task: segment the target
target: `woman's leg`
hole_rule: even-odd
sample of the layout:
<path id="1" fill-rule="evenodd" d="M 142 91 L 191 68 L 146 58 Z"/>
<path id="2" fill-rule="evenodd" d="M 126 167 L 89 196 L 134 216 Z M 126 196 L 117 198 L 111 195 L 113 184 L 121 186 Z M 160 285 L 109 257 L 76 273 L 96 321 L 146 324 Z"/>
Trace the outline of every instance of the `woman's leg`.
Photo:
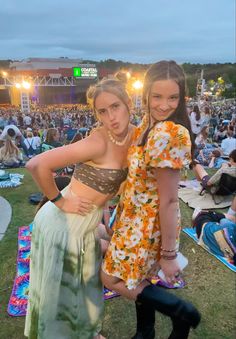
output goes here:
<path id="1" fill-rule="evenodd" d="M 137 326 L 136 332 L 132 339 L 155 339 L 155 331 L 154 327 L 155 323 L 155 308 L 145 303 L 135 301 L 136 312 Z M 141 293 L 144 287 L 149 285 L 149 282 L 145 281 L 139 285 L 136 289 L 130 290 L 126 287 L 124 281 L 118 278 L 108 275 L 101 270 L 101 275 L 102 281 L 105 286 L 111 290 L 115 291 L 125 297 L 132 300 L 136 300 L 139 293 Z"/>
<path id="2" fill-rule="evenodd" d="M 202 165 L 198 164 L 196 164 L 193 168 L 194 171 L 196 176 L 197 180 L 201 181 L 204 176 L 208 175 L 208 174 Z"/>
<path id="3" fill-rule="evenodd" d="M 134 300 L 137 302 L 151 307 L 165 315 L 170 317 L 172 321 L 173 325 L 173 329 L 170 338 L 173 339 L 179 339 L 177 338 L 186 339 L 188 336 L 188 334 L 191 327 L 196 328 L 200 321 L 201 317 L 197 309 L 190 303 L 185 301 L 173 294 L 169 292 L 162 287 L 153 285 L 146 280 L 134 289 L 130 290 L 126 287 L 124 281 L 112 276 L 110 276 L 102 271 L 101 272 L 101 277 L 102 281 L 106 287 L 119 293 L 123 296 L 129 299 Z"/>
<path id="4" fill-rule="evenodd" d="M 132 339 L 154 339 L 155 337 L 155 308 L 145 303 L 137 302 L 136 300 L 135 304 L 136 310 L 136 320 L 137 318 L 136 332 Z"/>
<path id="5" fill-rule="evenodd" d="M 102 282 L 107 288 L 116 292 L 120 294 L 128 299 L 135 301 L 137 297 L 142 291 L 146 286 L 150 285 L 149 281 L 144 281 L 138 286 L 134 289 L 128 289 L 125 285 L 124 281 L 116 277 L 106 274 L 102 269 L 101 271 L 101 278 Z"/>

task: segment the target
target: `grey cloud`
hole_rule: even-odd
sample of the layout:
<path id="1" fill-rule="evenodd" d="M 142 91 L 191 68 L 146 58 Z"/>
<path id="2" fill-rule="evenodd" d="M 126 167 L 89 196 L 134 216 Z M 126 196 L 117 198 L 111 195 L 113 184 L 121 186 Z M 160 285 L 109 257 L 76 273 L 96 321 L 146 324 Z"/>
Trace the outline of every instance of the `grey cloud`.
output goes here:
<path id="1" fill-rule="evenodd" d="M 1 4 L 0 15 L 0 58 L 25 58 L 31 56 L 55 57 L 64 56 L 98 60 L 111 58 L 136 62 L 149 62 L 156 59 L 157 55 L 163 57 L 192 62 L 198 58 L 200 62 L 223 61 L 234 61 L 234 0 L 227 0 L 227 4 L 219 0 L 199 0 L 195 2 L 184 0 L 179 1 L 153 0 L 122 0 L 116 1 L 106 0 L 66 0 L 35 0 L 30 2 L 26 0 L 12 0 Z"/>

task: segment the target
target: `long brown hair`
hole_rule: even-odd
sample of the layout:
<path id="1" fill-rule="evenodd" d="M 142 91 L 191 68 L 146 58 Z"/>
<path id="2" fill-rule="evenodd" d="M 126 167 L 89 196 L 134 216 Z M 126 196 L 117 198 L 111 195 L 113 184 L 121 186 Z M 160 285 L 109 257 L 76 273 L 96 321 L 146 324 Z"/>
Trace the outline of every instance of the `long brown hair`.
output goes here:
<path id="1" fill-rule="evenodd" d="M 151 66 L 147 71 L 144 78 L 143 95 L 142 97 L 144 106 L 146 107 L 148 115 L 148 127 L 141 137 L 140 146 L 144 146 L 147 140 L 148 135 L 151 130 L 155 125 L 151 126 L 149 101 L 151 89 L 154 82 L 162 80 L 174 80 L 178 84 L 180 93 L 179 103 L 178 106 L 171 116 L 166 119 L 168 121 L 172 121 L 177 124 L 181 125 L 188 129 L 190 136 L 192 144 L 192 153 L 193 155 L 194 141 L 191 129 L 191 125 L 187 111 L 185 99 L 186 93 L 186 81 L 184 72 L 182 68 L 174 61 L 167 61 L 163 60 L 156 63 Z"/>
<path id="2" fill-rule="evenodd" d="M 50 144 L 54 142 L 55 140 L 55 138 L 58 133 L 58 132 L 57 128 L 50 128 L 47 130 L 45 142 L 48 144 Z"/>

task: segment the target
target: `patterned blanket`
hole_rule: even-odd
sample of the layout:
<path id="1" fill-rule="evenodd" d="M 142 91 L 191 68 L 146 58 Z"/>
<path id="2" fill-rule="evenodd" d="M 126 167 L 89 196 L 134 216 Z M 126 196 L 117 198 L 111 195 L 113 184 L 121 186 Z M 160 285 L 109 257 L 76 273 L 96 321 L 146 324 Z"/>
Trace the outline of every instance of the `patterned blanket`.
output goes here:
<path id="1" fill-rule="evenodd" d="M 21 185 L 21 179 L 25 178 L 23 177 L 25 176 L 17 173 L 11 173 L 9 174 L 10 178 L 6 180 L 0 180 L 0 188 L 7 188 L 16 187 L 20 185 Z"/>
<path id="2" fill-rule="evenodd" d="M 29 282 L 29 273 L 30 255 L 31 239 L 32 223 L 28 226 L 23 226 L 19 228 L 18 235 L 18 243 L 17 266 L 16 264 L 17 269 L 12 291 L 8 305 L 7 311 L 10 316 L 25 316 L 27 307 L 28 300 Z M 185 282 L 181 279 L 173 285 L 171 285 L 163 281 L 157 276 L 152 279 L 152 284 L 158 284 L 165 287 L 170 288 L 181 288 L 185 286 Z M 104 287 L 104 300 L 105 300 L 119 296 L 119 294 Z"/>

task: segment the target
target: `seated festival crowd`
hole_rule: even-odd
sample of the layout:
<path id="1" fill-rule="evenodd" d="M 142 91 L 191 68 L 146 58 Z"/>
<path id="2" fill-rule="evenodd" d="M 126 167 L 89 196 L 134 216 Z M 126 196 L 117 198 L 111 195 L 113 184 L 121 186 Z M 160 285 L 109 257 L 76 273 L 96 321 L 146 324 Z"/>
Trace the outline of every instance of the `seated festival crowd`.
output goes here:
<path id="1" fill-rule="evenodd" d="M 34 110 L 30 113 L 23 113 L 18 109 L 12 106 L 5 108 L 0 108 L 0 168 L 13 168 L 23 166 L 31 158 L 38 154 L 48 150 L 80 140 L 88 135 L 92 129 L 97 127 L 97 123 L 91 108 L 87 105 L 62 105 L 42 106 Z M 236 102 L 216 104 L 204 102 L 200 108 L 196 103 L 188 105 L 188 111 L 192 130 L 195 137 L 195 149 L 193 170 L 197 179 L 201 182 L 203 189 L 216 188 L 220 181 L 222 174 L 225 173 L 236 179 L 236 112 L 235 114 Z M 134 125 L 139 125 L 143 112 L 133 110 L 131 113 L 131 120 Z M 216 169 L 215 173 L 210 177 L 207 172 L 208 168 Z M 65 173 L 70 175 L 73 170 L 73 166 Z M 100 232 L 104 235 L 107 231 L 102 231 L 102 224 Z M 110 238 L 106 235 L 104 241 Z M 110 223 L 107 219 L 105 224 Z M 234 211 L 236 209 L 234 201 Z M 107 244 L 103 245 L 106 249 Z"/>
<path id="2" fill-rule="evenodd" d="M 84 137 L 88 135 L 92 128 L 96 127 L 97 123 L 91 109 L 86 105 L 64 105 L 41 106 L 30 113 L 23 113 L 17 108 L 12 106 L 0 108 L 0 164 L 9 167 L 17 167 L 33 156 L 49 149 L 70 143 L 76 134 Z M 197 104 L 189 105 L 188 108 L 192 130 L 195 136 L 195 158 L 198 163 L 206 167 L 219 169 L 229 158 L 230 152 L 236 148 L 236 122 L 235 103 L 225 103 L 215 105 L 205 102 L 200 109 Z M 131 113 L 131 121 L 134 125 L 138 125 L 141 120 L 142 112 L 133 110 Z"/>
<path id="3" fill-rule="evenodd" d="M 27 166 L 32 166 L 31 170 L 38 166 L 31 164 L 39 158 L 30 159 L 36 155 L 55 148 L 72 143 L 89 135 L 90 131 L 99 125 L 89 107 L 85 105 L 55 105 L 53 106 L 39 107 L 30 113 L 22 113 L 14 107 L 0 109 L 0 168 L 13 168 L 25 165 L 29 159 Z M 225 173 L 236 179 L 236 116 L 235 111 L 236 103 L 226 103 L 214 105 L 213 103 L 203 102 L 200 108 L 197 104 L 188 105 L 188 111 L 195 142 L 195 150 L 193 168 L 197 178 L 205 189 L 211 186 L 219 184 L 221 175 Z M 234 201 L 226 214 L 199 211 L 195 211 L 193 217 L 193 225 L 196 229 L 198 237 L 207 246 L 211 247 L 208 241 L 209 235 L 217 232 L 225 239 L 224 234 L 229 234 L 229 241 L 227 245 L 232 249 L 231 258 L 235 262 L 235 250 L 236 246 L 235 225 L 236 206 Z M 143 289 L 149 291 L 137 295 L 146 296 L 143 300 L 137 298 L 136 311 L 140 305 L 146 306 L 145 301 L 150 299 L 155 314 L 156 303 L 154 298 L 149 298 L 150 285 Z M 164 259 L 171 260 L 177 257 L 176 248 L 167 249 L 164 245 L 161 255 Z M 185 327 L 185 334 L 183 338 L 187 338 L 191 326 L 195 328 L 200 320 L 200 315 L 193 309 L 195 313 L 196 323 L 190 324 L 183 319 L 182 323 Z M 104 242 L 104 252 L 110 239 L 109 229 L 100 228 L 100 237 Z M 142 117 L 142 112 L 133 110 L 131 114 L 131 121 L 134 125 L 138 125 Z M 105 201 L 107 205 L 103 210 L 103 222 L 106 227 L 110 223 L 106 215 L 107 210 L 110 217 L 109 202 Z M 172 316 L 173 332 L 181 332 L 178 323 L 178 317 Z M 53 203 L 60 201 L 62 195 L 59 189 L 59 195 L 48 200 Z M 206 168 L 214 168 L 216 173 L 209 177 Z M 120 143 L 109 137 L 114 149 Z M 78 162 L 77 166 L 82 166 L 85 174 L 86 166 L 95 167 Z M 139 336 L 140 329 L 137 327 L 137 334 L 132 338 L 145 338 Z M 224 253 L 216 243 L 216 249 L 220 254 Z M 67 194 L 71 194 L 70 200 L 74 199 L 72 190 Z M 97 329 L 95 338 L 101 338 Z M 155 334 L 152 329 L 150 338 L 154 338 Z M 170 316 L 167 311 L 159 310 L 164 314 Z M 168 338 L 181 338 L 173 335 Z M 42 207 L 41 214 L 47 209 Z M 111 289 L 112 283 L 106 287 Z M 176 178 L 176 188 L 178 188 L 178 183 Z M 110 170 L 104 166 L 103 170 Z M 44 153 L 41 157 L 49 155 Z M 67 215 L 72 214 L 68 210 Z M 179 274 L 173 277 L 178 278 Z M 100 210 L 96 213 L 100 214 Z"/>

